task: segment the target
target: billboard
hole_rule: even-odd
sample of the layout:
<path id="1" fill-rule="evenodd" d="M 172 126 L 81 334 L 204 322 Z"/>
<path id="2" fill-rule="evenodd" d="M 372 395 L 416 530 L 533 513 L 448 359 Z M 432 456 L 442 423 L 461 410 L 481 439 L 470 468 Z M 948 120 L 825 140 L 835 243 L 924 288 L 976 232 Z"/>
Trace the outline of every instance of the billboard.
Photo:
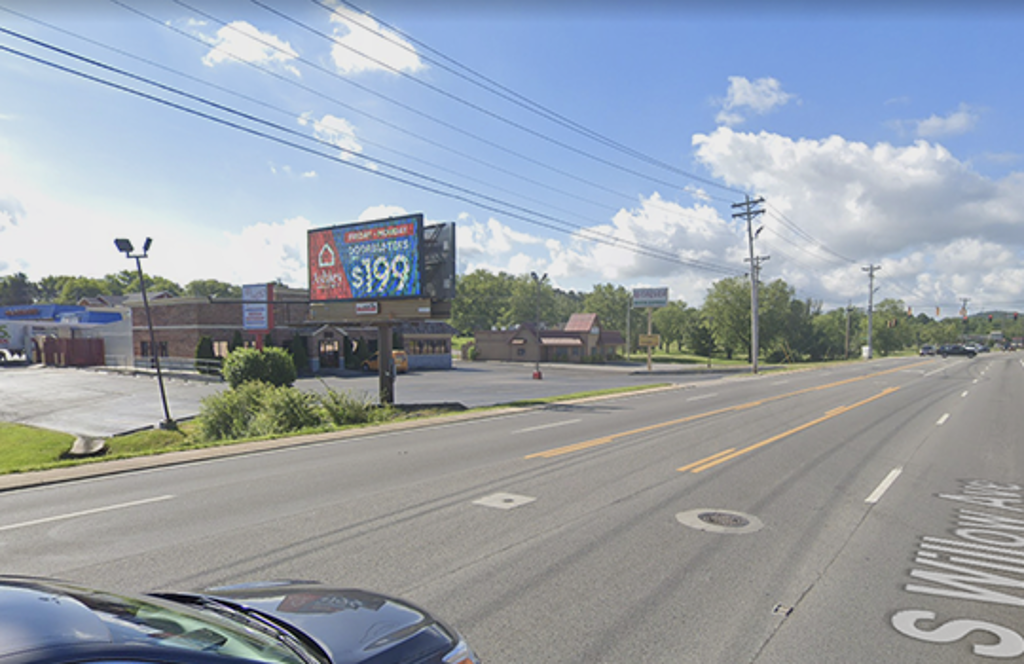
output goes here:
<path id="1" fill-rule="evenodd" d="M 661 288 L 633 288 L 633 305 L 635 308 L 654 307 L 665 307 L 668 303 L 668 287 Z"/>
<path id="2" fill-rule="evenodd" d="M 273 298 L 273 284 L 242 285 L 243 329 L 251 331 L 267 331 L 273 328 L 272 315 L 272 309 L 269 305 Z"/>
<path id="3" fill-rule="evenodd" d="M 310 301 L 328 301 L 420 297 L 422 293 L 422 265 L 420 257 L 423 229 L 423 218 L 421 213 L 382 220 L 341 225 L 328 228 L 310 230 L 308 236 L 308 253 Z"/>

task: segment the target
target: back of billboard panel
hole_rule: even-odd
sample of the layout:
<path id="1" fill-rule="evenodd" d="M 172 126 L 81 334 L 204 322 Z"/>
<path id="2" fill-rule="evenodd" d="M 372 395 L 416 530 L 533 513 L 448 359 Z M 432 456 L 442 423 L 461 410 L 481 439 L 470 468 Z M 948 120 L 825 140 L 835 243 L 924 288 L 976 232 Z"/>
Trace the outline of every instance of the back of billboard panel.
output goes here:
<path id="1" fill-rule="evenodd" d="M 310 297 L 312 301 L 351 300 L 420 297 L 422 293 L 422 263 L 420 255 L 422 243 L 423 219 L 421 213 L 381 220 L 341 225 L 308 231 L 308 254 Z"/>

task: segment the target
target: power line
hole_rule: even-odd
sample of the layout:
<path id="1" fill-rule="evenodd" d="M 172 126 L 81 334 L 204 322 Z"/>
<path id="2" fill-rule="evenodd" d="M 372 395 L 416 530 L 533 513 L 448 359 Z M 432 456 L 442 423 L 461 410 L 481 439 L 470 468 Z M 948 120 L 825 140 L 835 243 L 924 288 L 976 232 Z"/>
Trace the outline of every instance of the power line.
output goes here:
<path id="1" fill-rule="evenodd" d="M 434 123 L 533 165 L 619 198 L 631 200 L 635 197 L 588 180 L 568 171 L 554 167 L 549 163 L 516 151 L 443 120 L 342 76 L 299 55 L 296 60 L 318 71 Z M 412 132 L 365 112 L 287 77 L 228 53 L 230 57 L 263 73 L 329 101 L 417 139 L 498 171 L 591 205 L 598 205 L 594 200 L 576 195 L 494 165 L 452 148 L 444 143 L 430 140 L 418 133 Z M 210 44 L 119 0 L 109 1 L 149 21 L 209 48 Z M 232 25 L 218 18 L 194 8 L 182 2 L 177 3 L 220 25 L 281 53 L 288 53 L 275 44 L 239 31 Z M 651 201 L 656 205 L 677 216 L 692 218 L 666 206 L 660 206 Z"/>
<path id="2" fill-rule="evenodd" d="M 727 267 L 682 258 L 626 240 L 616 238 L 585 228 L 572 225 L 522 207 L 497 199 L 377 159 L 369 159 L 408 176 L 424 180 L 430 184 L 419 183 L 311 149 L 288 140 L 178 104 L 174 102 L 46 60 L 21 51 L 0 45 L 0 50 L 28 59 L 35 62 L 172 108 L 348 166 L 432 193 L 464 202 L 558 232 L 569 232 L 555 223 L 575 228 L 581 238 L 699 269 L 731 274 L 735 271 Z M 0 31 L 34 44 L 172 93 L 307 141 L 315 142 L 352 155 L 361 156 L 357 153 L 223 105 L 93 60 L 0 27 Z M 547 223 L 526 215 L 550 219 L 553 223 Z M 436 187 L 445 187 L 453 191 L 444 191 Z M 480 202 L 470 196 L 485 200 Z M 497 205 L 507 206 L 510 210 Z"/>
<path id="3" fill-rule="evenodd" d="M 416 83 L 446 98 L 502 123 L 568 151 L 596 162 L 628 174 L 648 180 L 654 183 L 673 188 L 678 188 L 677 184 L 650 176 L 574 146 L 501 115 L 466 99 L 427 82 L 347 44 L 334 37 L 314 28 L 271 7 L 258 0 L 249 1 L 282 19 L 330 42 L 354 53 L 399 76 Z M 211 20 L 221 20 L 191 6 L 182 0 L 172 1 Z M 263 43 L 281 50 L 280 48 L 259 40 Z"/>
<path id="4" fill-rule="evenodd" d="M 450 66 L 438 60 L 424 56 L 404 43 L 356 21 L 351 22 L 364 30 L 462 79 L 514 104 L 561 126 L 637 159 L 704 184 L 734 193 L 743 193 L 736 189 L 694 174 L 657 159 L 614 140 L 542 105 L 465 65 L 392 25 L 372 16 L 365 10 L 346 0 L 339 0 L 341 3 L 394 33 L 430 52 L 454 66 Z M 320 0 L 309 0 L 314 4 L 336 15 L 336 9 Z M 261 6 L 265 6 L 256 0 L 251 0 Z"/>

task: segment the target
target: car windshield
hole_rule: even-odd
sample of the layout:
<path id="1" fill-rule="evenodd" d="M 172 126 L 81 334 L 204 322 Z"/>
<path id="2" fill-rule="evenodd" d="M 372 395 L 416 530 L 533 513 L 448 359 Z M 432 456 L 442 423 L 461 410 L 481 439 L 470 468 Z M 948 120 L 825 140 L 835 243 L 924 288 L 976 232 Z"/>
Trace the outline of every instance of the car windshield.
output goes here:
<path id="1" fill-rule="evenodd" d="M 211 652 L 230 657 L 275 664 L 307 664 L 314 659 L 290 641 L 288 636 L 272 629 L 266 622 L 249 617 L 227 606 L 211 603 L 189 607 L 179 607 L 174 603 L 158 599 L 146 600 L 95 591 L 80 590 L 71 594 L 74 599 L 91 609 L 96 616 L 105 623 L 116 643 L 158 645 L 196 651 Z"/>

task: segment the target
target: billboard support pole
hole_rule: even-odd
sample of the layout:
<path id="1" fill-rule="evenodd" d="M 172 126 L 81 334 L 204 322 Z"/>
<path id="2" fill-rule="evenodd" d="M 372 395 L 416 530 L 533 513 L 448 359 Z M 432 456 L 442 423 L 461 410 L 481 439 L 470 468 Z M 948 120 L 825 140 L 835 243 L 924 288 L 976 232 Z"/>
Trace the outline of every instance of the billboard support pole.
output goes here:
<path id="1" fill-rule="evenodd" d="M 652 317 L 653 307 L 647 307 L 647 334 L 652 335 Z M 648 372 L 652 372 L 652 347 L 648 344 L 647 351 L 647 368 Z"/>
<path id="2" fill-rule="evenodd" d="M 394 403 L 394 381 L 395 371 L 393 353 L 392 327 L 390 323 L 383 323 L 378 326 L 378 364 L 379 386 L 379 400 L 381 405 L 390 405 Z"/>

